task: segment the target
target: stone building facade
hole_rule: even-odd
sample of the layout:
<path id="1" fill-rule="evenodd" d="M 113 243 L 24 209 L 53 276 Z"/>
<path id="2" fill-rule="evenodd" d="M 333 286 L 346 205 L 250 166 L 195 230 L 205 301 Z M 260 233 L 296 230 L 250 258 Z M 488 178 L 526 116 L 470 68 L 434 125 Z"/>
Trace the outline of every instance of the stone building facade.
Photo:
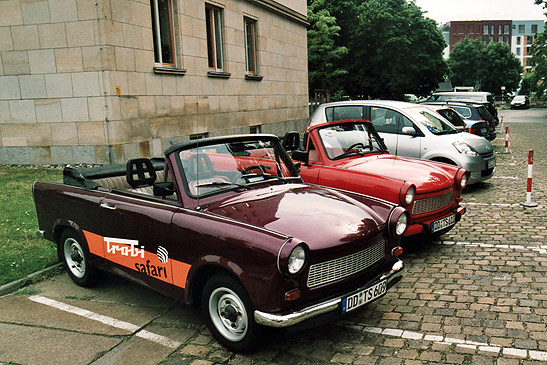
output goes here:
<path id="1" fill-rule="evenodd" d="M 305 128 L 308 115 L 306 0 L 1 0 L 0 5 L 0 163 L 98 163 L 121 162 L 137 156 L 160 156 L 170 142 L 223 134 L 258 132 L 281 134 L 288 130 Z"/>

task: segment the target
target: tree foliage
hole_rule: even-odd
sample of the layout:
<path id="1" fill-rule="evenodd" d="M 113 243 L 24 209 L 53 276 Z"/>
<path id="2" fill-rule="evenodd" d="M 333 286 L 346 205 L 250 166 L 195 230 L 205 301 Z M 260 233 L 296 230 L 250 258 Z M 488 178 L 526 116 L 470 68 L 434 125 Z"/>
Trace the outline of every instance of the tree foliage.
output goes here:
<path id="1" fill-rule="evenodd" d="M 448 69 L 442 57 L 443 50 L 446 45 L 434 21 L 423 16 L 423 12 L 415 3 L 404 0 L 340 0 L 336 1 L 317 0 L 309 2 L 310 8 L 317 3 L 321 4 L 320 10 L 328 10 L 330 15 L 336 17 L 336 24 L 340 27 L 339 36 L 334 38 L 334 47 L 347 47 L 347 52 L 338 61 L 337 70 L 347 70 L 347 75 L 330 84 L 331 90 L 340 90 L 353 97 L 359 96 L 388 99 L 403 99 L 406 92 L 425 96 L 437 87 L 438 83 L 443 81 Z M 314 73 L 318 69 L 310 68 L 309 72 Z M 318 9 L 314 8 L 313 12 L 317 15 Z"/>
<path id="2" fill-rule="evenodd" d="M 310 23 L 310 27 L 308 31 L 308 55 L 309 87 L 312 89 L 328 89 L 330 85 L 338 83 L 337 80 L 349 72 L 345 69 L 340 67 L 340 61 L 343 55 L 347 54 L 348 49 L 343 46 L 335 46 L 335 38 L 339 36 L 340 27 L 336 25 L 336 18 L 330 15 L 329 11 L 324 7 L 324 0 L 319 0 L 312 3 L 308 8 L 308 20 Z"/>
<path id="3" fill-rule="evenodd" d="M 454 85 L 469 86 L 478 86 L 482 90 L 494 93 L 499 94 L 503 85 L 505 88 L 505 92 L 511 92 L 516 90 L 521 79 L 520 75 L 523 70 L 519 60 L 511 52 L 510 48 L 505 43 L 490 43 L 486 48 L 482 40 L 466 38 L 455 45 L 450 55 L 448 62 L 451 72 L 451 80 Z"/>
<path id="4" fill-rule="evenodd" d="M 538 96 L 543 96 L 547 88 L 547 32 L 544 32 L 537 35 L 531 48 L 531 52 L 532 56 L 531 62 L 533 69 L 532 79 L 533 87 L 536 91 Z"/>

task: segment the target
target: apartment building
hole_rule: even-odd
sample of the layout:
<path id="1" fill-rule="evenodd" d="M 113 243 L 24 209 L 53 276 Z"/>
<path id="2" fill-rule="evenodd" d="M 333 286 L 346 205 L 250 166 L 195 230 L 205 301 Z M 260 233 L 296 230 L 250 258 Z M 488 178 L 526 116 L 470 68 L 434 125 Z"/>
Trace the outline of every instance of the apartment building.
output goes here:
<path id="1" fill-rule="evenodd" d="M 544 32 L 544 21 L 513 21 L 512 28 L 512 34 L 511 51 L 521 62 L 525 73 L 531 70 L 530 59 L 532 56 L 530 49 L 534 41 L 536 34 Z"/>
<path id="2" fill-rule="evenodd" d="M 170 142 L 224 134 L 258 132 L 281 134 L 290 129 L 304 129 L 308 115 L 307 52 L 306 0 L 1 0 L 0 5 L 0 163 L 43 164 L 121 162 L 137 156 L 160 156 Z"/>

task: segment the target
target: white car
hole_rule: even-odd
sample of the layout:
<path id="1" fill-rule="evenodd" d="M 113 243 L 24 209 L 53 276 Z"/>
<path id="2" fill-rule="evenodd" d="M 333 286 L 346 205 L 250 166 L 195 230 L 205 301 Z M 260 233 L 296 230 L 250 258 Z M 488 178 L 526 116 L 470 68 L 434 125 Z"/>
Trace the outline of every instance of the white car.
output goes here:
<path id="1" fill-rule="evenodd" d="M 482 137 L 458 130 L 444 118 L 424 105 L 396 101 L 374 100 L 356 100 L 323 104 L 318 107 L 310 119 L 310 125 L 315 125 L 337 120 L 359 119 L 371 121 L 391 153 L 396 155 L 419 158 L 451 164 L 467 169 L 470 173 L 470 184 L 484 181 L 492 177 L 495 171 L 496 161 L 496 154 L 490 142 Z"/>

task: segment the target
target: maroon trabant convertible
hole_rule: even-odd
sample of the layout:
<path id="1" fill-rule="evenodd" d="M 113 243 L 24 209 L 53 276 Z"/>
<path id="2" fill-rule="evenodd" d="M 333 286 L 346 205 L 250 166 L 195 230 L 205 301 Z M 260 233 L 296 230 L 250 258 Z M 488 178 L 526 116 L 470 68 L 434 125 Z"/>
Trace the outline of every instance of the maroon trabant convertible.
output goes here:
<path id="1" fill-rule="evenodd" d="M 292 154 L 293 160 L 303 162 L 300 168 L 301 177 L 307 182 L 374 196 L 405 207 L 412 214 L 406 236 L 421 235 L 426 237 L 442 235 L 452 228 L 466 211 L 460 205 L 462 192 L 469 179 L 469 173 L 464 169 L 443 163 L 396 156 L 390 154 L 371 122 L 362 120 L 344 120 L 310 126 L 304 138 L 305 151 L 296 150 Z M 299 137 L 297 132 L 292 132 L 285 137 L 284 144 L 288 149 L 297 149 Z"/>
<path id="2" fill-rule="evenodd" d="M 272 135 L 245 135 L 203 139 L 175 145 L 166 150 L 164 159 L 131 159 L 127 164 L 83 169 L 64 169 L 64 183 L 35 182 L 33 190 L 40 231 L 44 237 L 57 243 L 59 257 L 74 282 L 84 286 L 93 283 L 97 267 L 148 286 L 185 303 L 201 305 L 209 329 L 219 342 L 233 351 L 249 350 L 257 342 L 261 326 L 284 327 L 324 322 L 331 317 L 342 315 L 383 296 L 401 277 L 404 265 L 397 257 L 402 251 L 399 242 L 407 227 L 408 213 L 398 205 L 360 194 L 341 192 L 303 183 L 278 138 Z"/>

